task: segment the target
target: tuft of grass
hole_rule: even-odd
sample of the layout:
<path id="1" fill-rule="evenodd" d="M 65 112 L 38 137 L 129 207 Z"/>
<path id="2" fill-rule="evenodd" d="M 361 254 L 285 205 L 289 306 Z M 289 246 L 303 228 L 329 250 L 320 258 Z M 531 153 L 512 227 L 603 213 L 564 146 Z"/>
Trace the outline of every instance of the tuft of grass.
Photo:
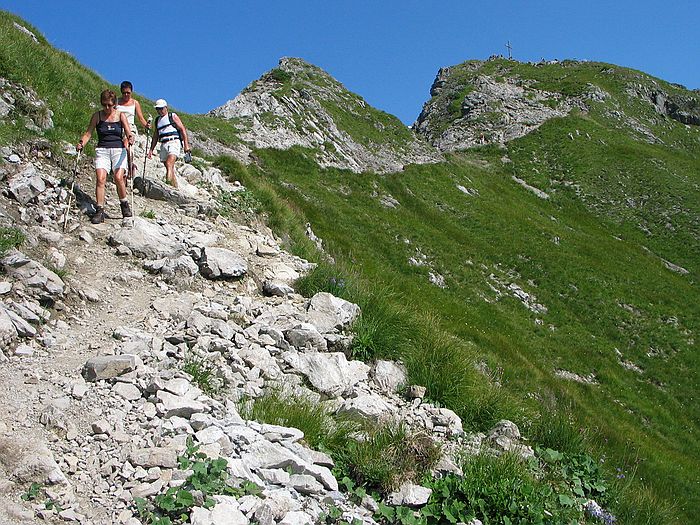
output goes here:
<path id="1" fill-rule="evenodd" d="M 182 370 L 192 376 L 192 382 L 198 386 L 204 393 L 213 396 L 221 394 L 226 385 L 224 379 L 217 368 L 211 363 L 200 357 L 190 356 L 189 355 L 182 366 Z"/>
<path id="2" fill-rule="evenodd" d="M 260 422 L 296 428 L 304 432 L 304 440 L 313 448 L 320 448 L 332 451 L 342 449 L 348 441 L 350 434 L 358 429 L 358 425 L 350 420 L 334 417 L 322 406 L 304 397 L 293 395 L 286 395 L 279 391 L 274 390 L 267 392 L 264 396 L 251 400 L 245 400 L 240 405 L 240 411 L 242 416 L 247 419 L 252 419 Z"/>
<path id="3" fill-rule="evenodd" d="M 543 447 L 553 449 L 565 453 L 580 453 L 589 448 L 587 429 L 576 424 L 571 413 L 571 408 L 564 409 L 558 408 L 552 401 L 544 404 L 539 414 L 530 424 L 527 429 L 527 435 L 531 441 Z"/>
<path id="4" fill-rule="evenodd" d="M 9 227 L 2 227 L 0 230 L 0 257 L 13 248 L 18 248 L 26 241 L 26 237 L 22 231 L 17 228 Z"/>
<path id="5" fill-rule="evenodd" d="M 405 426 L 396 423 L 376 424 L 366 422 L 359 439 L 348 442 L 345 448 L 337 453 L 338 462 L 354 481 L 370 489 L 379 490 L 384 495 L 396 489 L 406 480 L 419 480 L 426 476 L 439 459 L 441 450 L 428 435 L 409 432 Z"/>
<path id="6" fill-rule="evenodd" d="M 154 211 L 150 209 L 145 209 L 141 211 L 139 215 L 142 217 L 149 219 L 155 219 L 156 215 Z"/>

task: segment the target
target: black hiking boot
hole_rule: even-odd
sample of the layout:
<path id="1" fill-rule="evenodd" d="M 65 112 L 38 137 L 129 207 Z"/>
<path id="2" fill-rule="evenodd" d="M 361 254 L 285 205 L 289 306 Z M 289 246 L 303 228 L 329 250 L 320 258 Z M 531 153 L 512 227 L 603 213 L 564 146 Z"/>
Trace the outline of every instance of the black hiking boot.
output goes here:
<path id="1" fill-rule="evenodd" d="M 96 212 L 91 219 L 91 223 L 94 224 L 100 224 L 104 222 L 105 217 L 105 213 L 103 208 L 98 206 L 96 209 Z"/>
<path id="2" fill-rule="evenodd" d="M 125 218 L 132 217 L 132 212 L 128 201 L 120 201 L 120 205 L 122 214 L 122 217 Z"/>

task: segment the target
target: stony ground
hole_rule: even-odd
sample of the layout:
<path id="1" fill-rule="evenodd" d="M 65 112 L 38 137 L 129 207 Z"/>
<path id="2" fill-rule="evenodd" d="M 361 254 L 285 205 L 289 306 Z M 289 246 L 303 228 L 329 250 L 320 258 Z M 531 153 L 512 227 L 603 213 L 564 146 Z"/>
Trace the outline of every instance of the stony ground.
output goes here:
<path id="1" fill-rule="evenodd" d="M 239 523 L 300 524 L 316 522 L 331 504 L 341 509 L 347 519 L 370 523 L 377 503 L 369 498 L 355 506 L 338 489 L 331 458 L 306 446 L 299 430 L 243 420 L 239 415 L 240 399 L 258 397 L 271 387 L 322 402 L 340 411 L 379 421 L 398 418 L 439 442 L 477 448 L 481 444 L 531 455 L 531 450 L 519 443 L 517 428 L 506 422 L 488 435 L 464 436 L 456 414 L 422 401 L 425 389 L 414 385 L 407 399 L 395 392 L 407 379 L 401 364 L 382 361 L 370 365 L 347 359 L 348 329 L 360 313 L 358 306 L 324 293 L 305 300 L 289 286 L 312 265 L 281 250 L 278 241 L 267 227 L 219 217 L 212 194 L 242 189 L 224 181 L 217 169 L 179 165 L 181 187 L 178 192 L 160 183 L 163 168 L 152 160 L 145 180 L 136 181 L 142 193 L 133 198 L 137 217 L 123 222 L 120 217 L 95 226 L 73 204 L 65 233 L 61 227 L 68 193 L 57 181 L 68 174 L 39 147 L 3 152 L 12 162 L 1 165 L 0 219 L 3 226 L 18 226 L 28 239 L 0 260 L 5 275 L 0 276 L 1 402 L 5 409 L 0 416 L 0 518 L 1 524 L 78 522 L 83 524 L 140 523 L 133 499 L 148 498 L 184 484 L 192 471 L 176 462 L 185 449 L 188 436 L 209 458 L 225 458 L 233 483 L 253 482 L 263 492 L 239 497 L 218 497 L 212 510 L 195 505 L 190 522 L 202 525 Z M 395 504 L 422 505 L 431 491 L 408 484 L 390 497 Z M 207 395 L 182 367 L 193 362 L 212 373 L 219 386 Z M 90 195 L 92 191 L 92 169 L 86 161 L 76 182 Z M 459 472 L 447 450 L 437 469 Z M 109 187 L 108 213 L 119 216 L 114 187 Z"/>

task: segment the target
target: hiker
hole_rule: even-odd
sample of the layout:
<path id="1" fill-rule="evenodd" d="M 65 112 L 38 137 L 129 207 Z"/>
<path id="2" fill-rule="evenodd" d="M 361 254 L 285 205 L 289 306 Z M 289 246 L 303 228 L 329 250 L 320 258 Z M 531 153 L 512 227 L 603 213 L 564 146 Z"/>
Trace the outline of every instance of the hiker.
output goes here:
<path id="1" fill-rule="evenodd" d="M 183 123 L 175 113 L 168 112 L 167 102 L 163 99 L 158 99 L 154 106 L 158 113 L 156 120 L 148 156 L 150 160 L 157 141 L 161 143 L 160 150 L 160 159 L 166 167 L 166 179 L 169 184 L 176 188 L 178 187 L 177 179 L 175 174 L 174 165 L 181 152 L 181 141 L 184 148 L 186 161 L 190 155 L 190 150 L 187 133 Z"/>
<path id="2" fill-rule="evenodd" d="M 132 98 L 133 90 L 132 82 L 124 80 L 120 85 L 120 90 L 122 95 L 117 101 L 116 110 L 125 114 L 129 123 L 132 132 L 135 138 L 138 136 L 138 129 L 135 125 L 135 117 L 138 117 L 140 123 L 145 129 L 146 135 L 150 127 L 150 123 L 146 121 L 143 115 L 140 104 L 136 99 Z M 128 176 L 133 177 L 135 174 L 136 165 L 132 162 L 132 172 Z"/>
<path id="3" fill-rule="evenodd" d="M 98 143 L 95 149 L 96 191 L 97 209 L 90 222 L 97 224 L 104 222 L 105 184 L 109 170 L 113 172 L 123 218 L 131 217 L 132 213 L 128 201 L 124 174 L 127 167 L 127 144 L 133 144 L 134 138 L 127 118 L 125 114 L 116 110 L 117 98 L 113 90 L 106 89 L 101 92 L 100 103 L 104 109 L 96 112 L 92 115 L 87 129 L 81 138 L 76 147 L 80 152 L 91 137 L 92 131 L 96 129 L 98 137 Z"/>

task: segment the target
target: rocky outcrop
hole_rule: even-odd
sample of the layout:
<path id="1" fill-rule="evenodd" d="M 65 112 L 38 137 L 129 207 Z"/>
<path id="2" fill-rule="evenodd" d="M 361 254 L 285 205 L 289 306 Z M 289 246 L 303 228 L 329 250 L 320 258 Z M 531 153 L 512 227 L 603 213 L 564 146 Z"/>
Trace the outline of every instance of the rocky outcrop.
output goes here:
<path id="1" fill-rule="evenodd" d="M 566 116 L 574 107 L 583 107 L 581 100 L 558 93 L 537 89 L 534 82 L 520 78 L 516 75 L 496 75 L 483 73 L 482 62 L 473 61 L 457 66 L 440 69 L 430 91 L 431 98 L 425 105 L 413 128 L 417 132 L 442 151 L 455 151 L 485 144 L 502 144 L 529 133 L 551 118 Z"/>
<path id="2" fill-rule="evenodd" d="M 413 134 L 396 118 L 370 107 L 362 98 L 350 92 L 324 71 L 298 58 L 282 58 L 278 67 L 252 83 L 235 98 L 208 114 L 231 120 L 239 130 L 241 139 L 257 148 L 289 149 L 295 145 L 315 150 L 315 159 L 321 166 L 344 168 L 358 172 L 366 170 L 381 172 L 399 172 L 406 164 L 437 162 L 440 158 L 439 153 Z"/>
<path id="3" fill-rule="evenodd" d="M 53 128 L 53 113 L 33 89 L 19 83 L 10 81 L 0 76 L 0 122 L 7 124 L 16 124 L 19 120 L 25 128 L 38 133 Z"/>

